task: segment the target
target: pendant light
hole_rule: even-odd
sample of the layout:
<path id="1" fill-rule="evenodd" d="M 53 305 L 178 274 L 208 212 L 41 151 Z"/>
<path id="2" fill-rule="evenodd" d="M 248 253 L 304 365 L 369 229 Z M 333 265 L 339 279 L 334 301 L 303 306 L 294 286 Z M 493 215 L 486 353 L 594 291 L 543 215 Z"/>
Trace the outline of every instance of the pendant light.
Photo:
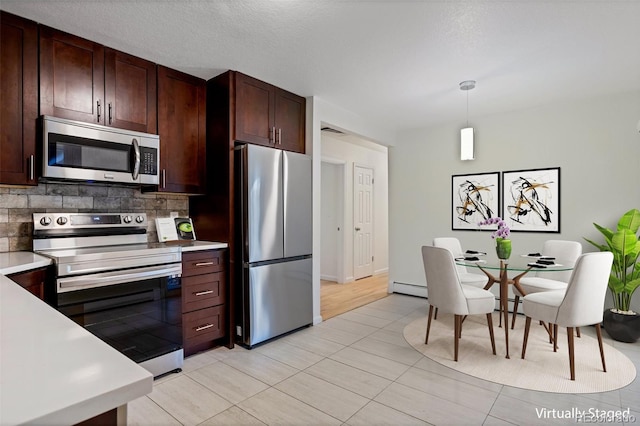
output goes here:
<path id="1" fill-rule="evenodd" d="M 469 90 L 475 89 L 476 81 L 472 80 L 467 80 L 460 83 L 460 89 L 467 92 L 467 122 L 465 128 L 461 129 L 460 138 L 460 156 L 461 160 L 474 160 L 474 131 L 473 127 L 469 127 L 468 118 L 468 102 Z"/>

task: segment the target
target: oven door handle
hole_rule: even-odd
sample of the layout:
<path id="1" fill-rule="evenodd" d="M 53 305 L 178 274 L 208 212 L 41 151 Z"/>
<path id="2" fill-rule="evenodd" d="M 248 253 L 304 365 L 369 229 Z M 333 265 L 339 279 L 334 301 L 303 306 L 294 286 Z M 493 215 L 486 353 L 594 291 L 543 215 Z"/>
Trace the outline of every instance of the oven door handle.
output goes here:
<path id="1" fill-rule="evenodd" d="M 113 271 L 88 275 L 58 279 L 58 292 L 63 292 L 88 288 L 101 287 L 111 285 L 164 277 L 181 275 L 182 271 L 181 263 L 174 265 L 137 268 L 133 270 L 117 271 Z"/>

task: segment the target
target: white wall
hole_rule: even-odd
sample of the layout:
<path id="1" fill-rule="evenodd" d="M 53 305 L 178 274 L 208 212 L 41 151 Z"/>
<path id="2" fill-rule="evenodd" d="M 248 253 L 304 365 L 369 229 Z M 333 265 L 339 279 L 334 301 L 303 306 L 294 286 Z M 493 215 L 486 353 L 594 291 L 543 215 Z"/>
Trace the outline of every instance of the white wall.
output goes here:
<path id="1" fill-rule="evenodd" d="M 640 91 L 623 94 L 541 106 L 526 110 L 478 118 L 470 123 L 476 130 L 476 161 L 459 161 L 459 129 L 464 125 L 464 117 L 458 122 L 432 128 L 401 132 L 397 144 L 389 149 L 390 203 L 390 281 L 425 286 L 420 247 L 431 242 L 434 237 L 451 235 L 460 238 L 464 246 L 487 250 L 495 250 L 488 232 L 451 231 L 451 175 L 553 167 L 561 167 L 560 205 L 561 209 L 561 233 L 511 233 L 515 253 L 539 247 L 545 239 L 568 239 L 582 242 L 584 251 L 595 250 L 582 237 L 600 240 L 600 233 L 593 227 L 592 222 L 613 228 L 621 214 L 634 207 L 640 208 L 640 135 L 636 129 L 640 113 Z M 640 296 L 635 294 L 632 305 L 638 310 Z"/>
<path id="2" fill-rule="evenodd" d="M 343 268 L 339 268 L 343 261 L 343 242 L 344 226 L 343 222 L 344 208 L 344 171 L 345 163 L 339 163 L 322 161 L 321 174 L 322 181 L 321 190 L 321 266 L 320 271 L 321 279 L 343 283 Z"/>
<path id="3" fill-rule="evenodd" d="M 322 158 L 345 160 L 344 175 L 345 188 L 344 195 L 344 224 L 338 238 L 342 239 L 344 246 L 344 276 L 340 277 L 339 282 L 349 282 L 354 280 L 353 255 L 353 174 L 355 165 L 374 169 L 373 202 L 373 257 L 373 274 L 388 272 L 388 151 L 386 147 L 361 141 L 363 145 L 347 142 L 339 136 L 323 133 L 321 140 L 322 145 L 321 152 Z M 335 185 L 334 181 L 328 181 L 322 176 L 322 191 L 326 190 L 328 185 Z M 325 238 L 328 230 L 324 229 L 320 238 Z M 321 270 L 321 275 L 326 274 Z"/>

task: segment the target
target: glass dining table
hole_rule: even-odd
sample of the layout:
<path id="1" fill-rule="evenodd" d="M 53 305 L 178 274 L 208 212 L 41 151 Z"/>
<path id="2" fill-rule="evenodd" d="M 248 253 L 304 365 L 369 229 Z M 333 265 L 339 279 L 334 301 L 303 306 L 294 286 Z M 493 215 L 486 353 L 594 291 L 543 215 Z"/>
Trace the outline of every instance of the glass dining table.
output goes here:
<path id="1" fill-rule="evenodd" d="M 458 265 L 479 269 L 487 276 L 488 281 L 484 288 L 488 291 L 494 284 L 498 283 L 500 288 L 500 328 L 504 319 L 504 327 L 506 354 L 506 358 L 510 358 L 509 353 L 508 301 L 508 291 L 509 285 L 513 285 L 522 295 L 527 295 L 520 285 L 520 279 L 530 271 L 541 272 L 563 271 L 572 270 L 573 266 L 562 265 L 548 260 L 540 261 L 545 258 L 541 256 L 531 256 L 527 255 L 513 256 L 507 260 L 503 260 L 491 255 L 487 256 L 476 254 L 467 257 L 457 256 L 455 260 Z M 546 262 L 546 264 L 542 263 L 537 262 Z"/>

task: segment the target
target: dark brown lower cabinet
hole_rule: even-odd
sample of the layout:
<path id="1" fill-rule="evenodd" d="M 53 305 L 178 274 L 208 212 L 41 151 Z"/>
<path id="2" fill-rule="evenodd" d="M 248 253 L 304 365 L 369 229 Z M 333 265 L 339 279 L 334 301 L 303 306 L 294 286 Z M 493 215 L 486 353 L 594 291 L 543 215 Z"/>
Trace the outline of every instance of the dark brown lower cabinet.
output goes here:
<path id="1" fill-rule="evenodd" d="M 49 268 L 45 267 L 46 268 L 40 268 L 18 273 L 11 274 L 7 275 L 8 278 L 19 284 L 33 294 L 42 300 L 46 300 L 46 296 L 45 292 L 46 286 L 45 284 L 48 276 Z"/>
<path id="2" fill-rule="evenodd" d="M 118 409 L 114 407 L 114 409 L 93 417 L 77 424 L 74 426 L 114 426 L 118 425 Z"/>
<path id="3" fill-rule="evenodd" d="M 183 253 L 182 258 L 183 269 L 182 278 L 182 307 L 183 349 L 186 356 L 217 346 L 225 335 L 226 291 L 227 282 L 226 275 L 226 268 L 227 250 L 208 250 Z"/>

